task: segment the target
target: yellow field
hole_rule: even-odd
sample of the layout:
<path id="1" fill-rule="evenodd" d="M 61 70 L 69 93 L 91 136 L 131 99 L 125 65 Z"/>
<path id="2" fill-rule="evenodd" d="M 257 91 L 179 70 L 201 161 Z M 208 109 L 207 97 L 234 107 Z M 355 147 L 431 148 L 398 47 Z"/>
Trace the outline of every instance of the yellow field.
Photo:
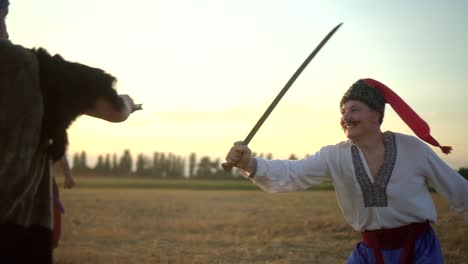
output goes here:
<path id="1" fill-rule="evenodd" d="M 219 263 L 343 263 L 359 239 L 359 234 L 355 232 L 345 223 L 337 205 L 333 191 L 314 191 L 283 194 L 270 194 L 259 191 L 207 191 L 185 190 L 131 189 L 75 189 L 60 191 L 66 212 L 63 221 L 63 231 L 61 243 L 55 254 L 56 264 L 73 263 Z M 450 211 L 444 199 L 434 194 L 439 214 L 439 222 L 434 226 L 441 242 L 447 263 L 468 263 L 468 226 L 461 217 Z"/>

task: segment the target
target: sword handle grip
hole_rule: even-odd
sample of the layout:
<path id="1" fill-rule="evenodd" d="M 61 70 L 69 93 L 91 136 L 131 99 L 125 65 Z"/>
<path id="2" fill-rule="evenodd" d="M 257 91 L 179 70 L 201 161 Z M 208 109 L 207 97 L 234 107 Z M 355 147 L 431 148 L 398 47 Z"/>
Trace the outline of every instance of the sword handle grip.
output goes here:
<path id="1" fill-rule="evenodd" d="M 234 166 L 234 164 L 225 162 L 226 163 L 222 163 L 221 165 L 222 167 L 225 171 L 231 171 Z"/>

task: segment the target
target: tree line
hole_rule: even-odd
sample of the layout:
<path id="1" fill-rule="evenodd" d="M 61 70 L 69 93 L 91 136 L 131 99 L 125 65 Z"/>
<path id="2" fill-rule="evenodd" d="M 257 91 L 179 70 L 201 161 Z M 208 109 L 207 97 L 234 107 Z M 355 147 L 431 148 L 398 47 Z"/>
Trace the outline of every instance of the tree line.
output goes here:
<path id="1" fill-rule="evenodd" d="M 120 156 L 115 153 L 111 154 L 98 155 L 95 165 L 89 165 L 87 152 L 85 151 L 74 153 L 72 159 L 72 174 L 77 175 L 104 176 L 130 176 L 181 179 L 187 178 L 196 179 L 216 179 L 237 178 L 241 179 L 239 170 L 234 169 L 231 171 L 224 171 L 221 166 L 220 158 L 214 159 L 208 156 L 202 156 L 198 158 L 196 153 L 192 152 L 187 158 L 177 155 L 173 153 L 155 152 L 151 155 L 147 155 L 142 153 L 137 154 L 135 158 L 131 153 L 129 149 L 125 149 Z M 265 155 L 261 154 L 259 156 L 269 159 L 273 158 L 271 154 Z"/>
<path id="2" fill-rule="evenodd" d="M 151 155 L 140 153 L 134 158 L 129 149 L 125 149 L 120 157 L 116 153 L 110 154 L 98 155 L 96 164 L 92 166 L 88 163 L 87 153 L 83 151 L 79 153 L 74 153 L 73 158 L 72 173 L 76 175 L 115 176 L 131 176 L 180 179 L 186 178 L 195 179 L 214 179 L 241 178 L 238 170 L 234 169 L 231 171 L 224 171 L 221 167 L 222 162 L 219 158 L 213 159 L 208 156 L 202 156 L 198 158 L 196 153 L 192 152 L 187 158 L 171 153 L 155 152 Z M 253 153 L 253 157 L 259 157 L 267 159 L 273 159 L 272 153 Z M 464 178 L 468 180 L 468 167 L 461 167 L 458 171 Z M 294 160 L 300 159 L 294 154 L 290 154 L 289 159 Z"/>

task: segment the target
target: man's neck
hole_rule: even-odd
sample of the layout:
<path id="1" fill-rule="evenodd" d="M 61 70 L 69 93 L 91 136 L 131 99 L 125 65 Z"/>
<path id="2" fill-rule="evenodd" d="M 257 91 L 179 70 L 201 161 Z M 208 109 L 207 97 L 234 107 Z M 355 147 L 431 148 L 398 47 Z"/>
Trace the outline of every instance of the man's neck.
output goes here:
<path id="1" fill-rule="evenodd" d="M 352 140 L 352 143 L 356 145 L 362 150 L 368 152 L 372 152 L 378 149 L 384 145 L 383 133 L 379 130 L 374 133 L 367 135 L 364 137 Z"/>

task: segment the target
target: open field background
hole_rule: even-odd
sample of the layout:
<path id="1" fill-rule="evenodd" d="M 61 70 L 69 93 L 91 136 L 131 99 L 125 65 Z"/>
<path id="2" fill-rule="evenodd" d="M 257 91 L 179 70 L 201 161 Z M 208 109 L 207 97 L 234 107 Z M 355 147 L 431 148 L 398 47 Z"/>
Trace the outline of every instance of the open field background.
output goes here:
<path id="1" fill-rule="evenodd" d="M 55 253 L 56 263 L 187 263 L 344 263 L 348 255 L 359 240 L 359 234 L 353 231 L 344 221 L 337 204 L 334 192 L 320 190 L 281 194 L 270 194 L 260 191 L 248 181 L 200 181 L 186 187 L 187 181 L 159 181 L 143 179 L 127 179 L 77 178 L 78 187 L 71 190 L 61 190 L 61 198 L 65 206 L 61 244 Z M 433 194 L 439 213 L 439 221 L 434 227 L 442 245 L 447 263 L 468 263 L 468 226 L 460 216 L 450 211 L 444 198 Z M 226 190 L 216 190 L 224 186 Z"/>

